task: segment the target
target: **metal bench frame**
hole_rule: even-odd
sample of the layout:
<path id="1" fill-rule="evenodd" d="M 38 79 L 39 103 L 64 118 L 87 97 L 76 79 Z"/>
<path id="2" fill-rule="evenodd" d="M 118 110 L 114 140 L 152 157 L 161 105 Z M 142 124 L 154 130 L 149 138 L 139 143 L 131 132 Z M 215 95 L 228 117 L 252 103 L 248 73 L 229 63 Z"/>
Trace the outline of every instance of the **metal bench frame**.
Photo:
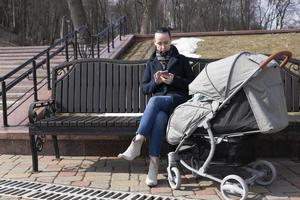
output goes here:
<path id="1" fill-rule="evenodd" d="M 33 167 L 34 172 L 38 171 L 38 151 L 42 151 L 45 135 L 52 135 L 56 159 L 60 157 L 57 139 L 57 135 L 114 135 L 123 136 L 134 135 L 140 120 L 140 116 L 99 116 L 96 114 L 107 113 L 142 113 L 150 96 L 142 93 L 141 87 L 144 69 L 146 65 L 146 61 L 126 61 L 102 59 L 82 59 L 61 64 L 54 68 L 52 72 L 52 92 L 51 99 L 47 101 L 39 101 L 32 103 L 29 109 L 29 130 Z"/>

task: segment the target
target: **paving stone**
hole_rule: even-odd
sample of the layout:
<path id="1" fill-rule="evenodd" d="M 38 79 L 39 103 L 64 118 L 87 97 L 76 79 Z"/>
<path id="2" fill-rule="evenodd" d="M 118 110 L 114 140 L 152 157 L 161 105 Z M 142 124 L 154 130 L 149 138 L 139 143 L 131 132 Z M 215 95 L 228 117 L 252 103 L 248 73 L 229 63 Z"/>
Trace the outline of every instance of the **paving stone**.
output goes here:
<path id="1" fill-rule="evenodd" d="M 91 183 L 91 181 L 75 181 L 71 183 L 71 185 L 81 187 L 88 187 Z"/>
<path id="2" fill-rule="evenodd" d="M 110 187 L 110 181 L 91 181 L 90 187 L 98 188 L 103 189 L 109 189 Z"/>
<path id="3" fill-rule="evenodd" d="M 111 175 L 109 174 L 100 174 L 96 172 L 95 172 L 96 174 L 95 175 L 91 174 L 87 174 L 89 173 L 87 172 L 84 177 L 84 179 L 89 180 L 95 181 L 98 180 L 111 180 Z"/>
<path id="4" fill-rule="evenodd" d="M 298 175 L 300 175 L 300 165 L 296 165 L 298 166 L 291 166 L 288 168 Z"/>
<path id="5" fill-rule="evenodd" d="M 139 181 L 139 187 L 141 190 L 150 192 L 150 188 L 151 189 L 147 184 L 146 186 L 145 180 L 145 179 L 141 181 Z M 158 186 L 162 183 L 158 182 Z"/>
<path id="6" fill-rule="evenodd" d="M 186 198 L 189 198 L 201 200 L 223 200 L 217 195 L 201 195 L 199 196 L 186 196 Z"/>
<path id="7" fill-rule="evenodd" d="M 0 200 L 18 200 L 21 199 L 17 197 L 5 196 L 0 196 Z"/>
<path id="8" fill-rule="evenodd" d="M 209 188 L 204 188 L 200 190 L 194 190 L 194 192 L 196 196 L 207 195 L 215 195 L 217 194 L 215 190 L 215 188 L 213 188 L 207 187 Z"/>
<path id="9" fill-rule="evenodd" d="M 199 184 L 201 187 L 205 187 L 212 186 L 214 184 L 213 181 L 208 180 L 210 181 L 206 180 L 201 180 L 200 179 Z"/>
<path id="10" fill-rule="evenodd" d="M 22 178 L 26 178 L 30 177 L 31 174 L 21 173 L 9 173 L 2 178 L 5 178 L 9 179 Z"/>
<path id="11" fill-rule="evenodd" d="M 287 166 L 293 166 L 298 165 L 300 164 L 290 159 L 286 159 L 282 158 L 284 159 L 279 159 L 276 161 L 282 165 Z"/>
<path id="12" fill-rule="evenodd" d="M 46 169 L 49 170 L 59 171 L 63 169 L 64 165 L 61 165 L 54 163 L 55 164 L 51 163 L 47 165 Z"/>
<path id="13" fill-rule="evenodd" d="M 83 168 L 87 168 L 90 167 L 95 164 L 96 161 L 90 160 L 83 160 L 83 162 L 79 164 L 82 164 L 80 165 L 82 169 Z"/>
<path id="14" fill-rule="evenodd" d="M 265 187 L 256 185 L 248 189 L 252 192 L 255 193 L 260 193 L 258 194 L 263 193 L 267 193 L 270 191 Z"/>
<path id="15" fill-rule="evenodd" d="M 297 192 L 300 190 L 294 186 L 290 183 L 284 180 L 277 180 L 279 181 L 275 181 L 272 185 L 267 187 L 270 192 L 275 193 L 286 193 Z"/>
<path id="16" fill-rule="evenodd" d="M 13 157 L 14 157 L 14 155 L 4 154 L 2 155 L 0 155 L 0 160 L 8 160 Z"/>
<path id="17" fill-rule="evenodd" d="M 287 168 L 285 169 L 280 171 L 279 174 L 281 176 L 285 178 L 286 179 L 295 178 L 293 177 L 297 176 L 293 171 Z"/>
<path id="18" fill-rule="evenodd" d="M 172 195 L 172 189 L 169 187 L 159 185 L 156 187 L 151 188 L 151 194 L 160 194 L 164 193 L 167 194 Z"/>
<path id="19" fill-rule="evenodd" d="M 51 183 L 55 182 L 54 181 L 55 177 L 40 177 L 36 178 L 37 183 L 38 182 Z"/>
<path id="20" fill-rule="evenodd" d="M 130 186 L 130 192 L 139 192 L 146 193 L 150 193 L 150 188 L 144 184 L 138 184 L 140 185 L 136 185 Z"/>
<path id="21" fill-rule="evenodd" d="M 194 192 L 193 191 L 185 190 L 184 189 L 186 188 L 180 188 L 180 190 L 173 190 L 173 196 L 178 197 L 193 196 L 194 194 Z"/>
<path id="22" fill-rule="evenodd" d="M 118 180 L 122 181 L 123 180 L 127 180 L 127 182 L 130 178 L 130 177 L 129 173 L 113 173 L 111 177 L 112 177 L 112 180 Z"/>
<path id="23" fill-rule="evenodd" d="M 297 194 L 287 194 L 290 200 L 300 200 L 300 193 L 295 193 Z"/>
<path id="24" fill-rule="evenodd" d="M 9 170 L 6 172 L 0 172 L 0 177 L 3 178 L 7 173 L 8 175 Z"/>
<path id="25" fill-rule="evenodd" d="M 24 181 L 28 181 L 32 182 L 36 181 L 36 178 L 30 177 L 16 177 L 18 178 L 13 178 L 13 180 Z"/>
<path id="26" fill-rule="evenodd" d="M 296 176 L 294 176 L 294 177 L 287 180 L 289 182 L 300 190 L 300 178 Z"/>
<path id="27" fill-rule="evenodd" d="M 130 186 L 128 182 L 129 181 L 120 180 L 118 181 L 111 181 L 111 184 L 110 189 L 114 190 L 129 191 L 130 191 Z"/>
<path id="28" fill-rule="evenodd" d="M 265 197 L 266 200 L 289 200 L 289 196 L 288 198 L 285 194 L 266 194 Z"/>
<path id="29" fill-rule="evenodd" d="M 58 178 L 61 177 L 70 177 L 75 176 L 77 172 L 75 171 L 61 171 L 60 173 L 59 171 Z"/>
<path id="30" fill-rule="evenodd" d="M 56 179 L 52 182 L 56 184 L 69 185 L 71 184 L 72 180 L 58 179 Z"/>
<path id="31" fill-rule="evenodd" d="M 57 176 L 59 172 L 36 172 L 38 173 L 33 173 L 32 172 L 31 177 L 38 177 L 36 178 L 41 177 L 56 177 Z"/>

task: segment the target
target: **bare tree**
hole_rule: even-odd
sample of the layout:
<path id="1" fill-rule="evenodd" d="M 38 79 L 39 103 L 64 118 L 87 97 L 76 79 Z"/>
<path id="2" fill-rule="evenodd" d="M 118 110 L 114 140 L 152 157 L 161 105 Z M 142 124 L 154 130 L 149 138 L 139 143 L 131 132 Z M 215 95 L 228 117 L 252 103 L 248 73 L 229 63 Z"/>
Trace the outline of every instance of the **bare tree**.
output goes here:
<path id="1" fill-rule="evenodd" d="M 151 23 L 152 13 L 157 9 L 158 1 L 159 0 L 143 0 L 139 3 L 141 3 L 143 7 L 143 13 L 141 17 L 141 27 L 140 32 L 141 34 L 145 34 L 150 32 L 150 27 Z"/>
<path id="2" fill-rule="evenodd" d="M 86 15 L 84 10 L 83 5 L 81 0 L 67 0 L 68 6 L 75 30 L 77 30 L 81 27 L 83 26 L 87 26 L 87 20 Z"/>

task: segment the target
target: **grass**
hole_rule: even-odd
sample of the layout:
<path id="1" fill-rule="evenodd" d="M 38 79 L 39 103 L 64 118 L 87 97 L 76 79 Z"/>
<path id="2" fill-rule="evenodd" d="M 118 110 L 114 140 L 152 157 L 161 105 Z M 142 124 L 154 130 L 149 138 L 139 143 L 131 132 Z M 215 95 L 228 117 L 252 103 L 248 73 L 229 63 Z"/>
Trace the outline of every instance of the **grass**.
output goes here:
<path id="1" fill-rule="evenodd" d="M 223 36 L 212 36 L 198 37 L 205 41 L 198 42 L 198 48 L 195 54 L 199 54 L 203 58 L 221 58 L 229 56 L 237 53 L 243 51 L 248 51 L 254 53 L 265 53 L 270 54 L 279 51 L 284 50 L 288 50 L 292 52 L 294 58 L 300 59 L 300 33 L 282 33 L 278 34 L 269 34 L 247 35 Z M 129 60 L 133 60 L 148 59 L 154 49 L 154 46 L 151 39 L 150 41 L 137 42 L 133 44 L 131 48 L 128 49 L 122 57 L 122 59 Z"/>

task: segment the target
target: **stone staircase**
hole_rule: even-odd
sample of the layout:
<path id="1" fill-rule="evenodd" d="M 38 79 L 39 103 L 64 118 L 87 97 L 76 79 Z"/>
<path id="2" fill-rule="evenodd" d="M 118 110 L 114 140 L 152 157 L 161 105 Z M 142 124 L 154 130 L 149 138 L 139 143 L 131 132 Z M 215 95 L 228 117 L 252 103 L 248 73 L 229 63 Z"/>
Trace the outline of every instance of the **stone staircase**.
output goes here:
<path id="1" fill-rule="evenodd" d="M 33 100 L 33 84 L 32 73 L 19 83 L 9 90 L 7 92 L 7 101 L 8 113 L 12 112 L 9 116 L 9 125 L 18 126 L 27 124 L 27 117 L 28 107 Z M 35 58 L 36 64 L 46 59 L 46 52 L 38 57 L 35 57 L 48 48 L 48 46 L 28 46 L 26 47 L 0 47 L 0 77 L 2 77 L 20 66 L 29 60 Z M 133 35 L 124 35 L 120 41 L 117 36 L 114 41 L 114 48 L 110 48 L 110 52 L 107 52 L 107 47 L 100 45 L 100 58 L 105 58 L 114 59 L 118 58 L 124 49 L 131 44 L 134 37 Z M 47 67 L 45 62 L 37 71 L 37 79 L 39 92 L 38 93 L 38 99 L 43 100 L 49 98 L 50 91 L 47 88 Z M 5 80 L 6 85 L 8 85 L 32 68 L 32 62 L 29 62 L 24 68 L 13 74 Z M 50 59 L 50 69 L 67 60 L 64 50 L 57 55 Z M 2 116 L 2 99 L 0 99 L 0 127 L 3 123 Z M 73 50 L 69 45 L 69 60 L 74 59 Z M 50 50 L 50 55 L 59 49 L 60 45 Z M 96 45 L 94 48 L 94 56 L 97 57 Z M 20 103 L 25 104 L 17 108 L 19 104 Z M 18 109 L 18 112 L 13 110 Z M 22 117 L 19 117 L 21 113 Z M 1 85 L 0 90 L 1 92 Z"/>
<path id="2" fill-rule="evenodd" d="M 26 47 L 0 47 L 0 75 L 1 77 L 7 74 L 38 54 L 48 48 L 48 46 L 30 46 Z M 7 100 L 8 98 L 7 104 L 8 108 L 14 102 L 22 96 L 22 95 L 33 87 L 32 75 L 30 75 L 7 92 Z M 30 63 L 22 69 L 15 73 L 5 80 L 7 86 L 9 84 L 28 70 L 32 68 L 32 63 Z M 47 77 L 46 65 L 44 64 L 41 68 L 37 70 L 37 82 L 41 81 Z M 50 60 L 50 66 L 52 67 L 65 61 L 65 55 L 59 54 Z M 37 64 L 43 60 L 46 59 L 46 54 L 45 54 L 36 59 Z M 58 48 L 50 50 L 50 53 L 54 52 Z M 0 105 L 1 113 L 2 111 L 2 102 L 1 100 Z M 0 90 L 1 92 L 1 87 Z"/>

